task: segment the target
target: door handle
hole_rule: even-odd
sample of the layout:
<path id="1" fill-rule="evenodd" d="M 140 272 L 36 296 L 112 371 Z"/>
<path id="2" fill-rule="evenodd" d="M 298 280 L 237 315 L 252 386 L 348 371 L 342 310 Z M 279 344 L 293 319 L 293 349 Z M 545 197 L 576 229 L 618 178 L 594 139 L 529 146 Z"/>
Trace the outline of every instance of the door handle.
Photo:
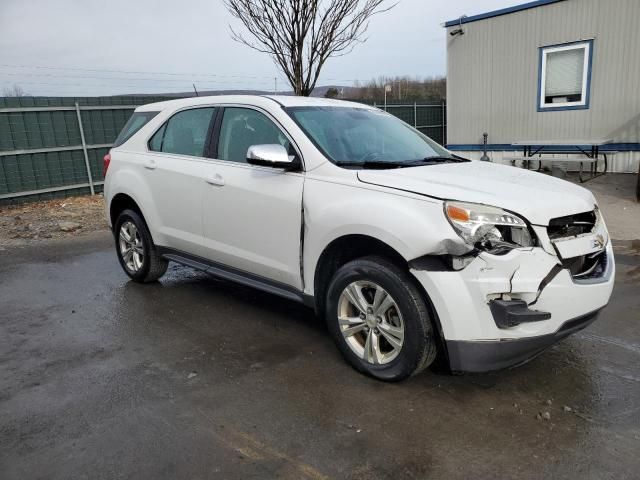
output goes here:
<path id="1" fill-rule="evenodd" d="M 149 159 L 145 162 L 144 167 L 147 169 L 151 170 L 156 169 L 157 165 L 156 161 L 153 159 Z"/>
<path id="2" fill-rule="evenodd" d="M 225 182 L 221 175 L 217 174 L 214 175 L 206 178 L 206 182 L 211 185 L 218 186 L 224 186 Z"/>

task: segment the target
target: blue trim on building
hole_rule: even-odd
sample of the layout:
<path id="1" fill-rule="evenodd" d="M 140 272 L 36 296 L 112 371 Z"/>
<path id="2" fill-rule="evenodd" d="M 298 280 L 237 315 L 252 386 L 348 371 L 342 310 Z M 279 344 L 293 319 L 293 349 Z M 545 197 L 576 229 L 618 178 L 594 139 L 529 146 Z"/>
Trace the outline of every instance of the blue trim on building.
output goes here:
<path id="1" fill-rule="evenodd" d="M 523 4 L 497 10 L 464 18 L 447 21 L 444 25 L 446 27 L 452 27 L 464 24 L 486 19 L 504 15 L 537 7 L 560 2 L 566 0 L 537 0 Z"/>
<path id="2" fill-rule="evenodd" d="M 590 108 L 590 99 L 591 81 L 593 60 L 594 44 L 594 40 L 593 39 L 570 42 L 543 46 L 539 48 L 538 79 L 537 108 L 538 112 L 560 111 L 573 110 L 586 110 Z M 587 72 L 586 97 L 585 105 L 567 106 L 560 106 L 556 107 L 552 106 L 547 106 L 541 107 L 541 103 L 542 87 L 541 83 L 542 79 L 542 63 L 544 50 L 550 48 L 574 45 L 578 45 L 579 44 L 589 44 L 589 54 Z"/>
<path id="3" fill-rule="evenodd" d="M 640 143 L 610 143 L 599 147 L 599 152 L 640 152 Z M 569 152 L 577 152 L 577 146 L 589 152 L 592 145 L 555 145 L 553 146 L 544 146 L 548 151 Z M 483 144 L 452 144 L 445 147 L 452 151 L 483 151 Z M 522 145 L 502 144 L 487 144 L 487 151 L 522 151 L 524 147 Z M 530 145 L 535 148 L 536 144 Z"/>

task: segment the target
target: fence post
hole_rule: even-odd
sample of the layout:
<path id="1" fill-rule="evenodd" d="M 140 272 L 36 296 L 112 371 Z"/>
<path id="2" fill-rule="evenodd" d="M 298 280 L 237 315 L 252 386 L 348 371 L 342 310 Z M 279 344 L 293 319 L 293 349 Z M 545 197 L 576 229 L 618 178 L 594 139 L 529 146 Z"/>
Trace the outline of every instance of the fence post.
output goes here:
<path id="1" fill-rule="evenodd" d="M 442 114 L 441 118 L 442 124 L 442 144 L 446 146 L 446 124 L 445 120 L 446 116 L 446 105 L 444 100 L 441 101 L 442 109 Z"/>
<path id="2" fill-rule="evenodd" d="M 90 165 L 87 151 L 86 144 L 81 116 L 80 109 L 78 102 L 75 102 L 75 105 L 78 123 L 81 138 L 85 164 L 87 172 L 91 195 L 95 195 L 95 193 Z"/>
<path id="3" fill-rule="evenodd" d="M 414 102 L 414 128 L 417 128 L 417 104 L 418 103 Z"/>

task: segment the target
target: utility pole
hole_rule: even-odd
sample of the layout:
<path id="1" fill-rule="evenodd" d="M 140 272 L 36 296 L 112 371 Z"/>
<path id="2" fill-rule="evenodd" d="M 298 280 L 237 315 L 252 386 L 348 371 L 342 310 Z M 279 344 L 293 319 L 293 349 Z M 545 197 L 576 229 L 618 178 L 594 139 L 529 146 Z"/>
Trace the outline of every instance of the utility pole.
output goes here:
<path id="1" fill-rule="evenodd" d="M 392 90 L 392 86 L 390 85 L 385 84 L 384 87 L 384 110 L 387 111 L 387 92 L 391 92 Z"/>

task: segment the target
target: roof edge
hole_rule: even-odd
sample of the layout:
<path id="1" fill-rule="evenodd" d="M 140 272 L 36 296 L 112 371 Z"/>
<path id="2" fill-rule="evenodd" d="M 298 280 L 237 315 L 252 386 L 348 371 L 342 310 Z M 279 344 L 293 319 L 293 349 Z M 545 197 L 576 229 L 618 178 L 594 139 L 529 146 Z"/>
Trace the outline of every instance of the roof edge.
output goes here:
<path id="1" fill-rule="evenodd" d="M 536 0 L 527 3 L 492 11 L 467 17 L 459 18 L 445 22 L 444 25 L 445 28 L 451 27 L 486 19 L 504 15 L 537 7 L 560 2 L 566 0 Z"/>

